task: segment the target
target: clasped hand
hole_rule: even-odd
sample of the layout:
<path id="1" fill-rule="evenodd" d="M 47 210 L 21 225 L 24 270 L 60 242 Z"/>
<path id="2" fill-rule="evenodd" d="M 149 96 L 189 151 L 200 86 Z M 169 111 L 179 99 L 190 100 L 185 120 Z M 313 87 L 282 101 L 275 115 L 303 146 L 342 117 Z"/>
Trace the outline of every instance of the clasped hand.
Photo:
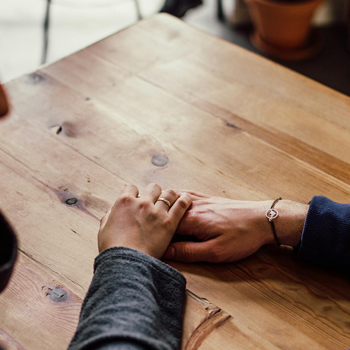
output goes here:
<path id="1" fill-rule="evenodd" d="M 178 195 L 175 191 L 171 190 L 162 191 L 159 185 L 151 183 L 139 197 L 138 187 L 131 185 L 126 186 L 117 200 L 101 220 L 98 241 L 99 251 L 118 246 L 133 248 L 160 259 L 169 245 L 177 227 L 184 214 L 191 204 L 191 198 L 186 194 Z M 159 200 L 161 195 L 170 203 L 170 207 L 164 202 Z"/>
<path id="2" fill-rule="evenodd" d="M 111 247 L 122 246 L 136 249 L 159 259 L 163 258 L 186 262 L 206 261 L 211 262 L 228 262 L 240 260 L 254 253 L 263 245 L 274 243 L 274 239 L 269 222 L 265 216 L 265 211 L 271 205 L 271 201 L 238 201 L 225 198 L 210 196 L 196 192 L 167 190 L 162 192 L 160 186 L 151 183 L 140 196 L 137 187 L 132 185 L 126 186 L 113 206 L 101 220 L 98 241 L 100 252 Z M 308 209 L 307 205 L 290 201 L 280 201 L 278 207 L 284 221 L 279 218 L 275 224 L 281 243 L 292 246 L 299 244 L 302 229 Z M 191 241 L 171 243 L 174 233 L 195 237 L 197 241 Z M 162 197 L 169 201 L 171 207 L 165 202 L 158 198 Z"/>

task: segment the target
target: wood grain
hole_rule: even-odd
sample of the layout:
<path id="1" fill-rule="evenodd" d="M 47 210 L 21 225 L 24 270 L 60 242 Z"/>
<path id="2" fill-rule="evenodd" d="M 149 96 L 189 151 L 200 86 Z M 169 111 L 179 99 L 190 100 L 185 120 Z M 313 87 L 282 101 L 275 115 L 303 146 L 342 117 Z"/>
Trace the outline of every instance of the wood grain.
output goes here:
<path id="1" fill-rule="evenodd" d="M 200 297 L 188 290 L 186 299 L 183 331 L 182 350 L 193 350 L 198 349 L 211 333 L 228 321 L 232 317 L 227 313 L 204 298 Z"/>
<path id="2" fill-rule="evenodd" d="M 20 254 L 15 270 L 14 275 L 8 287 L 0 298 L 1 320 L 2 327 L 5 325 L 7 329 L 7 333 L 0 331 L 0 344 L 2 339 L 7 340 L 4 344 L 5 349 L 34 349 L 35 347 L 44 349 L 55 348 L 67 348 L 77 323 L 82 300 L 71 292 L 68 288 L 60 283 L 57 278 L 59 276 L 23 254 Z"/>
<path id="3" fill-rule="evenodd" d="M 91 280 L 93 260 L 97 253 L 96 238 L 100 219 L 126 184 L 135 183 L 141 190 L 150 182 L 157 182 L 164 188 L 185 188 L 236 199 L 270 199 L 278 196 L 308 202 L 313 195 L 321 194 L 341 202 L 350 202 L 350 99 L 338 93 L 243 49 L 198 31 L 167 15 L 159 15 L 129 28 L 41 70 L 15 80 L 6 86 L 13 106 L 11 115 L 0 124 L 0 206 L 19 234 L 21 256 L 10 285 L 0 300 L 0 307 L 5 316 L 0 318 L 0 343 L 11 349 L 65 349 L 75 329 L 81 303 Z M 182 350 L 236 349 L 334 349 L 350 347 L 350 311 L 349 280 L 340 275 L 301 263 L 290 250 L 267 247 L 250 258 L 234 264 L 171 264 L 185 274 L 188 284 Z"/>

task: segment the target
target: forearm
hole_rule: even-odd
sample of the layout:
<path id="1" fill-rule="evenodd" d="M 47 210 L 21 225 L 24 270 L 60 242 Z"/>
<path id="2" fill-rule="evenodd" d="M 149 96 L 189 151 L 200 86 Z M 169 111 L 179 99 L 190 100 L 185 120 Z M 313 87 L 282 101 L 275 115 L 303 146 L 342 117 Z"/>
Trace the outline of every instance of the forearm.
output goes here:
<path id="1" fill-rule="evenodd" d="M 97 257 L 95 263 L 95 274 L 83 304 L 78 327 L 75 335 L 68 350 L 96 349 L 141 350 L 145 349 L 164 350 L 178 350 L 180 345 L 182 325 L 182 311 L 185 294 L 185 279 L 179 272 L 158 260 L 135 250 L 121 247 L 106 250 Z"/>
<path id="2" fill-rule="evenodd" d="M 281 244 L 284 245 L 295 247 L 300 243 L 304 225 L 305 221 L 309 208 L 308 204 L 301 203 L 289 200 L 279 200 L 275 206 L 275 209 L 278 210 L 279 215 L 274 221 L 275 228 L 277 236 Z M 267 226 L 265 235 L 266 237 L 266 244 L 276 244 L 270 224 L 266 218 L 265 223 Z"/>
<path id="3" fill-rule="evenodd" d="M 345 204 L 337 203 L 321 196 L 317 196 L 312 199 L 309 205 L 286 200 L 279 201 L 276 206 L 279 215 L 274 221 L 277 235 L 281 244 L 296 247 L 298 246 L 298 257 L 304 260 L 326 266 L 338 268 L 350 268 L 350 204 Z M 267 232 L 267 243 L 271 244 L 275 243 L 271 228 L 270 229 L 270 236 Z"/>

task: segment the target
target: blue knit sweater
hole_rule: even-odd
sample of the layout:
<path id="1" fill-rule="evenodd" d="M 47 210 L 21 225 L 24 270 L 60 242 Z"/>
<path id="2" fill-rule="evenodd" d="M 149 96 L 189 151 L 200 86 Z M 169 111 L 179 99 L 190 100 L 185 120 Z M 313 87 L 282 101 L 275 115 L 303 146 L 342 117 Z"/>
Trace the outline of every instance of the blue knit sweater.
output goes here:
<path id="1" fill-rule="evenodd" d="M 304 226 L 301 243 L 298 253 L 298 257 L 303 260 L 325 266 L 332 267 L 343 270 L 350 271 L 350 204 L 343 204 L 334 202 L 322 196 L 315 196 L 310 203 L 309 209 Z"/>

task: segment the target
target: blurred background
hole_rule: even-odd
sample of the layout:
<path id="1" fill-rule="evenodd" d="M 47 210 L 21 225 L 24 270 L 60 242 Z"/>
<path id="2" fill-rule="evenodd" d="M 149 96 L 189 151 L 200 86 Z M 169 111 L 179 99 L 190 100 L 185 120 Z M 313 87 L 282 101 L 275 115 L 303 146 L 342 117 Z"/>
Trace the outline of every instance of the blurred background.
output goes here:
<path id="1" fill-rule="evenodd" d="M 0 0 L 0 77 L 2 82 L 6 83 L 19 76 L 33 71 L 39 68 L 41 64 L 48 64 L 60 59 L 137 22 L 141 18 L 148 18 L 161 10 L 172 13 L 191 25 L 260 54 L 350 96 L 350 0 L 199 0 L 46 0 Z M 288 14 L 294 11 L 291 5 L 315 2 L 315 8 L 311 10 L 312 19 L 308 20 L 309 32 L 307 40 L 295 47 L 282 48 L 271 41 L 260 41 L 265 35 L 264 21 L 269 25 L 278 19 L 283 23 L 287 23 L 279 13 L 273 17 L 269 17 L 274 10 L 268 10 L 266 15 L 260 7 L 277 3 L 280 8 Z M 287 34 L 295 31 L 284 24 Z M 300 27 L 300 16 L 293 20 Z M 280 32 L 279 28 L 274 28 L 273 33 Z"/>

